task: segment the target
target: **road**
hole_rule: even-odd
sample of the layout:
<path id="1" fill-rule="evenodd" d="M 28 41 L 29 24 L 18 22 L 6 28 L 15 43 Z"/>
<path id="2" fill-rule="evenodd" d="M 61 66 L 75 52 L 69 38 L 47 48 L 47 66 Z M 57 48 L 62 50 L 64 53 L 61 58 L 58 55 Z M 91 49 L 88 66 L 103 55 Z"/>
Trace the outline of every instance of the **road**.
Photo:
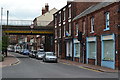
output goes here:
<path id="1" fill-rule="evenodd" d="M 118 77 L 118 73 L 113 73 L 97 72 L 88 70 L 77 67 L 76 66 L 63 64 L 58 62 L 59 63 L 46 63 L 41 61 L 43 60 L 39 60 L 32 58 L 30 58 L 27 56 L 16 53 L 10 53 L 12 54 L 20 60 L 20 63 L 19 64 L 7 67 L 4 67 L 2 70 L 2 77 L 5 78 L 116 78 Z"/>

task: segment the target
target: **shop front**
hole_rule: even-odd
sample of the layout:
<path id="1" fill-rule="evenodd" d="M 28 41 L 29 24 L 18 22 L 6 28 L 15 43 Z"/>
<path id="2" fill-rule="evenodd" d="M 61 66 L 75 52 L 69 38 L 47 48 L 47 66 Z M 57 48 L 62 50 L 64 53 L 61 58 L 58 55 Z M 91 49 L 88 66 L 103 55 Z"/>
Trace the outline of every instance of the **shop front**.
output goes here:
<path id="1" fill-rule="evenodd" d="M 86 42 L 87 46 L 86 44 L 87 48 L 86 47 L 87 51 L 87 56 L 86 59 L 87 57 L 86 61 L 87 59 L 87 64 L 97 65 L 97 57 L 96 59 L 97 55 L 97 44 L 96 37 L 87 37 L 87 44 Z"/>
<path id="2" fill-rule="evenodd" d="M 102 66 L 110 68 L 115 69 L 115 39 L 114 34 L 110 34 L 112 35 L 102 35 L 101 38 L 102 44 L 101 42 L 102 48 L 102 59 L 101 64 Z"/>

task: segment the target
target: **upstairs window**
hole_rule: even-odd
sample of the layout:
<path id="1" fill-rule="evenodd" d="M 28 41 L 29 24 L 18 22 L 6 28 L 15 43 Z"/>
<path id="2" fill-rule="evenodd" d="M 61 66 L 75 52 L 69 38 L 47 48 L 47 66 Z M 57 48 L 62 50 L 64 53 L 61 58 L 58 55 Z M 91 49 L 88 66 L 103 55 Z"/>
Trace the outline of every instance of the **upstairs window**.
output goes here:
<path id="1" fill-rule="evenodd" d="M 71 23 L 69 23 L 69 35 L 71 35 Z"/>
<path id="2" fill-rule="evenodd" d="M 109 30 L 110 28 L 109 29 L 110 21 L 110 14 L 111 13 L 107 12 L 105 14 L 105 30 Z"/>
<path id="3" fill-rule="evenodd" d="M 71 18 L 71 5 L 69 5 L 68 10 L 68 17 Z"/>
<path id="4" fill-rule="evenodd" d="M 85 21 L 83 21 L 83 36 L 85 33 L 85 27 L 86 25 Z"/>
<path id="5" fill-rule="evenodd" d="M 61 22 L 61 12 L 59 12 L 59 22 Z"/>
<path id="6" fill-rule="evenodd" d="M 57 25 L 57 15 L 55 15 L 55 25 Z"/>
<path id="7" fill-rule="evenodd" d="M 94 17 L 92 17 L 91 20 L 91 32 L 94 32 Z"/>
<path id="8" fill-rule="evenodd" d="M 79 25 L 77 24 L 75 25 L 76 29 L 76 36 L 78 36 L 78 29 Z"/>
<path id="9" fill-rule="evenodd" d="M 57 29 L 55 29 L 55 40 L 57 37 Z"/>
<path id="10" fill-rule="evenodd" d="M 65 21 L 66 16 L 65 9 L 63 9 L 63 20 Z"/>
<path id="11" fill-rule="evenodd" d="M 61 38 L 61 26 L 59 29 L 59 38 Z"/>
<path id="12" fill-rule="evenodd" d="M 66 26 L 64 24 L 64 38 L 66 34 Z"/>

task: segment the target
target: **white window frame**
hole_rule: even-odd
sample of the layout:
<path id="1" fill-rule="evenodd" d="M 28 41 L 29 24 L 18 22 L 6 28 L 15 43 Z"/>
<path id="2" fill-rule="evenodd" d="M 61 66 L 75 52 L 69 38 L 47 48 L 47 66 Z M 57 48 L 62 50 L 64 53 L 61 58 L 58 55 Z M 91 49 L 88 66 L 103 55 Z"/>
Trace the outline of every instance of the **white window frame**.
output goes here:
<path id="1" fill-rule="evenodd" d="M 91 33 L 94 33 L 94 17 L 91 17 Z"/>
<path id="2" fill-rule="evenodd" d="M 59 24 L 61 21 L 61 12 L 59 12 Z"/>
<path id="3" fill-rule="evenodd" d="M 63 20 L 64 22 L 66 18 L 66 14 L 65 10 L 67 9 L 63 9 Z"/>
<path id="4" fill-rule="evenodd" d="M 68 18 L 71 18 L 71 14 L 72 10 L 71 12 L 71 7 L 69 7 L 68 10 Z"/>
<path id="5" fill-rule="evenodd" d="M 76 32 L 76 36 L 78 36 L 79 24 L 77 24 L 79 23 L 75 24 Z"/>
<path id="6" fill-rule="evenodd" d="M 105 25 L 106 29 L 105 27 L 104 31 L 109 30 L 110 30 L 110 26 L 109 28 L 110 24 L 110 12 L 105 12 Z"/>

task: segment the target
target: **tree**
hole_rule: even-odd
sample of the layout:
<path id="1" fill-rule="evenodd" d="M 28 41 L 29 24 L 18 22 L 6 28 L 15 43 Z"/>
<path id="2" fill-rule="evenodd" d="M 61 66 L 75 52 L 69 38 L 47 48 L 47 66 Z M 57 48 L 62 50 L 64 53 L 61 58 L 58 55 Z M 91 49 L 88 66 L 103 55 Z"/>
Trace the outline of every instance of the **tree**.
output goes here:
<path id="1" fill-rule="evenodd" d="M 3 35 L 5 36 L 2 36 L 2 52 L 4 55 L 4 52 L 7 57 L 7 48 L 9 44 L 9 39 L 7 35 Z"/>

